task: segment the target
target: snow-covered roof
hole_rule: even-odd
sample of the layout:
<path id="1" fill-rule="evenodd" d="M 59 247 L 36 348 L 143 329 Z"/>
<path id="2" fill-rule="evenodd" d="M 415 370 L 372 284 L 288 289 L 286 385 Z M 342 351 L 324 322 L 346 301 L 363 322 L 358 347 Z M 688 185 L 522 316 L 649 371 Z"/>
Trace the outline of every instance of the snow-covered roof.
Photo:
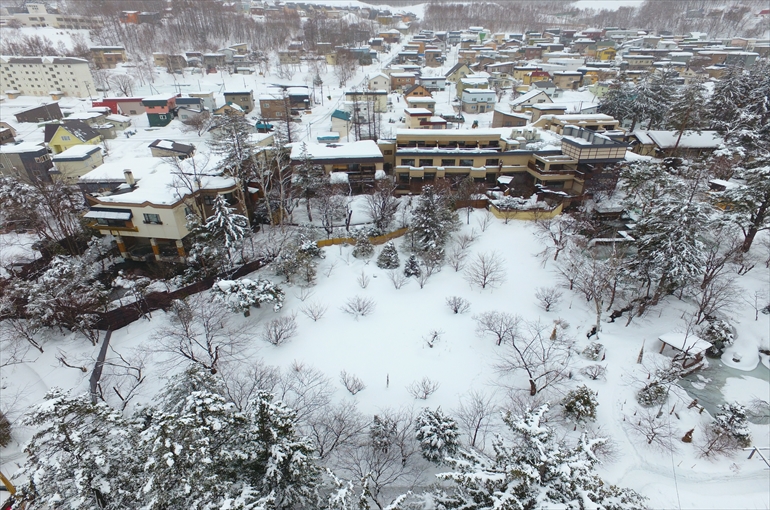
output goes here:
<path id="1" fill-rule="evenodd" d="M 724 139 L 715 131 L 702 131 L 701 133 L 693 132 L 684 132 L 678 144 L 679 148 L 688 149 L 686 148 L 697 149 L 716 148 L 724 143 Z M 677 140 L 679 137 L 679 132 L 675 130 L 671 131 L 646 131 L 647 136 L 661 149 L 672 148 L 677 145 Z"/>
<path id="2" fill-rule="evenodd" d="M 546 95 L 542 90 L 534 90 L 526 93 L 516 98 L 510 102 L 510 106 L 515 106 L 526 102 L 536 97 L 541 94 Z"/>
<path id="3" fill-rule="evenodd" d="M 129 192 L 96 197 L 101 204 L 131 204 L 174 205 L 190 192 L 184 186 L 180 187 L 177 166 L 162 158 L 142 157 L 108 162 L 79 178 L 80 183 L 120 183 L 125 182 L 124 170 L 130 170 L 137 183 Z M 233 178 L 223 176 L 216 168 L 216 160 L 207 154 L 200 154 L 179 162 L 180 170 L 190 176 L 194 164 L 200 181 L 200 189 L 215 190 L 232 188 L 237 184 Z"/>
<path id="4" fill-rule="evenodd" d="M 660 336 L 658 340 L 680 351 L 686 352 L 693 355 L 699 354 L 707 350 L 712 345 L 707 341 L 695 335 L 685 335 L 684 333 L 674 332 L 670 332 Z"/>
<path id="5" fill-rule="evenodd" d="M 377 143 L 372 140 L 361 140 L 356 142 L 344 143 L 324 144 L 310 143 L 304 144 L 306 148 L 308 157 L 314 160 L 328 160 L 374 158 L 379 159 L 384 158 Z M 303 160 L 302 151 L 303 144 L 294 144 L 291 151 L 291 159 L 296 160 Z"/>
<path id="6" fill-rule="evenodd" d="M 79 144 L 71 147 L 60 153 L 53 156 L 52 161 L 65 161 L 71 159 L 81 159 L 101 150 L 100 146 L 85 144 Z"/>
<path id="7" fill-rule="evenodd" d="M 35 152 L 46 149 L 41 145 L 28 142 L 24 142 L 19 144 L 8 144 L 0 145 L 0 153 L 19 154 L 30 152 Z"/>
<path id="8" fill-rule="evenodd" d="M 111 114 L 106 117 L 106 120 L 116 122 L 130 122 L 130 117 L 118 114 Z"/>
<path id="9" fill-rule="evenodd" d="M 404 111 L 409 115 L 422 115 L 427 116 L 432 115 L 432 113 L 429 109 L 423 108 L 406 108 Z"/>
<path id="10" fill-rule="evenodd" d="M 79 120 L 83 121 L 97 118 L 102 116 L 102 113 L 94 112 L 76 112 L 78 113 L 73 113 L 66 117 L 68 121 L 69 120 Z"/>

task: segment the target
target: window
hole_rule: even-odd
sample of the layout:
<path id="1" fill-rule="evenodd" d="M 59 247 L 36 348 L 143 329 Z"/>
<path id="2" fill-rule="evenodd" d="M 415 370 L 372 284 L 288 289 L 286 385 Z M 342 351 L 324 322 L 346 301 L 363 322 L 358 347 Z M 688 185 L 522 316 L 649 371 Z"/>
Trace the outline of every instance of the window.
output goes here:
<path id="1" fill-rule="evenodd" d="M 96 220 L 98 225 L 114 227 L 126 227 L 126 222 L 123 220 L 108 219 L 100 218 Z"/>
<path id="2" fill-rule="evenodd" d="M 384 150 L 383 153 L 385 155 L 392 155 L 393 153 L 393 151 L 391 150 Z"/>
<path id="3" fill-rule="evenodd" d="M 499 159 L 486 159 L 485 165 L 488 166 L 498 166 L 499 164 Z"/>
<path id="4" fill-rule="evenodd" d="M 185 206 L 184 211 L 184 213 L 185 217 L 190 216 L 192 213 L 193 215 L 193 210 L 188 206 Z"/>
<path id="5" fill-rule="evenodd" d="M 410 159 L 402 158 L 401 161 L 401 165 L 404 166 L 415 166 L 415 159 Z"/>
<path id="6" fill-rule="evenodd" d="M 459 162 L 459 166 L 468 167 L 472 167 L 473 165 L 473 160 L 471 159 L 460 159 Z"/>
<path id="7" fill-rule="evenodd" d="M 160 217 L 158 214 L 154 214 L 146 213 L 144 214 L 143 215 L 145 224 L 162 224 Z"/>
<path id="8" fill-rule="evenodd" d="M 159 115 L 159 119 L 164 120 L 168 117 L 165 115 Z"/>
<path id="9" fill-rule="evenodd" d="M 204 195 L 203 200 L 204 204 L 209 206 L 214 204 L 214 202 L 215 196 L 211 195 Z"/>
<path id="10" fill-rule="evenodd" d="M 62 137 L 61 135 L 61 139 L 64 141 L 70 141 L 71 139 L 71 137 L 67 135 L 63 135 Z"/>
<path id="11" fill-rule="evenodd" d="M 454 159 L 441 159 L 441 166 L 455 166 L 456 162 L 456 160 Z"/>
<path id="12" fill-rule="evenodd" d="M 429 166 L 433 166 L 433 159 L 419 159 L 419 165 L 420 167 Z"/>

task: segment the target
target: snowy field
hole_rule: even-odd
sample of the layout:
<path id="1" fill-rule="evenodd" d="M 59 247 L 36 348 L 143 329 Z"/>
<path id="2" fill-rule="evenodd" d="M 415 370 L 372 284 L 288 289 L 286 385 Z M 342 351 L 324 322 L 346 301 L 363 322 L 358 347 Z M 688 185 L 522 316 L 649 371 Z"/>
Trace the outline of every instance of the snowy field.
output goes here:
<path id="1" fill-rule="evenodd" d="M 707 424 L 708 416 L 686 407 L 693 398 L 680 388 L 673 392 L 665 409 L 676 408 L 676 415 L 670 415 L 676 451 L 670 455 L 648 446 L 626 426 L 638 408 L 634 393 L 645 383 L 648 372 L 667 356 L 658 354 L 658 335 L 683 327 L 682 315 L 689 305 L 672 298 L 648 316 L 625 327 L 625 320 L 604 324 L 599 340 L 606 346 L 607 381 L 586 380 L 579 368 L 592 363 L 577 354 L 590 342 L 585 336 L 593 321 L 593 309 L 579 294 L 566 291 L 560 303 L 548 314 L 536 304 L 536 288 L 558 284 L 555 263 L 536 256 L 543 248 L 535 238 L 531 222 L 493 220 L 485 232 L 480 231 L 484 211 L 475 211 L 460 232 L 476 234 L 469 261 L 478 253 L 496 252 L 503 258 L 508 278 L 499 288 L 482 290 L 467 283 L 463 273 L 446 266 L 421 288 L 414 279 L 397 291 L 384 271 L 375 265 L 376 256 L 366 262 L 352 257 L 350 245 L 324 248 L 325 257 L 318 266 L 318 284 L 308 290 L 283 284 L 287 299 L 279 316 L 295 315 L 299 326 L 296 337 L 277 347 L 259 339 L 263 324 L 277 315 L 268 307 L 253 311 L 248 318 L 233 314 L 233 320 L 243 326 L 250 339 L 239 363 L 252 364 L 257 360 L 286 369 L 299 365 L 317 368 L 329 377 L 336 389 L 334 399 L 355 401 L 362 412 L 372 414 L 382 409 L 406 406 L 453 409 L 474 390 L 494 397 L 500 405 L 509 405 L 508 391 L 526 389 L 526 378 L 502 376 L 494 369 L 505 347 L 496 346 L 493 338 L 478 336 L 473 316 L 488 311 L 510 312 L 550 329 L 557 320 L 568 325 L 563 334 L 574 343 L 572 365 L 574 379 L 550 395 L 558 400 L 566 389 L 583 383 L 599 393 L 598 420 L 588 427 L 613 439 L 617 453 L 599 468 L 608 481 L 633 488 L 650 498 L 650 508 L 736 509 L 767 508 L 767 468 L 757 459 L 747 460 L 743 455 L 711 461 L 699 458 L 693 446 L 678 441 L 687 430 Z M 54 356 L 65 354 L 70 365 L 92 367 L 99 346 L 92 348 L 84 338 L 51 338 L 36 362 L 6 368 L 3 374 L 4 394 L 18 396 L 18 411 L 39 400 L 47 389 L 56 386 L 87 392 L 88 373 L 60 366 Z M 768 343 L 768 315 L 755 322 L 753 311 L 744 310 L 736 316 L 738 339 L 725 358 L 730 360 L 735 352 L 742 354 L 745 371 L 754 368 L 758 342 Z M 121 354 L 152 351 L 152 334 L 167 323 L 165 313 L 158 311 L 148 320 L 140 320 L 112 334 L 111 346 Z M 728 378 L 721 390 L 725 398 L 747 402 L 756 396 L 767 398 L 768 381 L 749 376 Z M 156 353 L 150 360 L 149 377 L 135 405 L 149 404 L 156 388 L 181 365 Z M 353 295 L 372 299 L 376 304 L 374 314 L 356 319 L 340 310 Z M 425 401 L 413 399 L 406 387 L 424 376 L 438 382 L 440 388 Z M 338 380 L 342 370 L 359 377 L 367 387 L 353 397 Z M 767 281 L 767 270 L 757 269 L 738 282 L 750 293 Z M 2 468 L 11 472 L 21 457 L 18 443 L 2 451 Z M 445 304 L 447 296 L 462 296 L 470 302 L 470 311 L 454 315 Z M 327 307 L 326 314 L 315 323 L 300 311 L 314 302 Z M 751 425 L 756 444 L 766 444 L 768 426 Z M 425 340 L 433 329 L 442 333 L 432 349 Z M 268 267 L 250 277 L 260 276 L 282 282 Z M 645 346 L 644 364 L 635 364 L 641 345 Z M 365 289 L 359 283 L 362 273 L 370 280 Z M 408 255 L 400 252 L 402 266 Z M 15 438 L 22 441 L 27 434 L 21 433 Z"/>

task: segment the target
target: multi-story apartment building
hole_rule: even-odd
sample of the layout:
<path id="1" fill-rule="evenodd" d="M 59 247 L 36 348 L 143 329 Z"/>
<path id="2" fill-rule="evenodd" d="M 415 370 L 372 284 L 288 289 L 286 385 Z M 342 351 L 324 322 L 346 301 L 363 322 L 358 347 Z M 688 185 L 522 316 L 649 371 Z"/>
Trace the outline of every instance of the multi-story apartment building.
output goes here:
<path id="1" fill-rule="evenodd" d="M 118 63 L 126 62 L 127 56 L 125 48 L 121 46 L 101 46 L 97 47 L 89 47 L 94 65 L 98 68 L 107 68 L 111 69 L 116 67 Z"/>
<path id="2" fill-rule="evenodd" d="M 65 29 L 94 29 L 103 26 L 102 18 L 86 16 L 65 14 L 61 13 L 54 9 L 49 12 L 49 8 L 43 3 L 27 3 L 21 8 L 8 8 L 9 15 L 0 17 L 0 26 L 6 25 L 13 21 L 27 27 L 49 27 Z"/>
<path id="3" fill-rule="evenodd" d="M 48 95 L 53 91 L 59 91 L 64 95 L 75 97 L 86 97 L 95 92 L 96 87 L 87 60 L 68 57 L 24 57 L 2 56 L 0 60 L 0 90 L 17 90 L 20 94 L 39 96 Z"/>

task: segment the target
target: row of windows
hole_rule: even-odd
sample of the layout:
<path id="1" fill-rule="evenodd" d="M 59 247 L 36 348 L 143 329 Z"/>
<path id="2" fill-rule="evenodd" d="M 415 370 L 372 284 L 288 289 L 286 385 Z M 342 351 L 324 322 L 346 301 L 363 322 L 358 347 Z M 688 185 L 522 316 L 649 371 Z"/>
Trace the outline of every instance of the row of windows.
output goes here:
<path id="1" fill-rule="evenodd" d="M 473 159 L 459 159 L 459 164 L 457 159 L 440 159 L 441 163 L 440 166 L 450 166 L 473 167 L 474 163 Z M 407 158 L 401 158 L 401 166 L 406 166 L 429 167 L 434 166 L 434 159 L 422 159 L 417 160 L 419 164 L 415 165 L 415 159 Z M 499 166 L 500 160 L 496 158 L 485 159 L 485 166 Z"/>

